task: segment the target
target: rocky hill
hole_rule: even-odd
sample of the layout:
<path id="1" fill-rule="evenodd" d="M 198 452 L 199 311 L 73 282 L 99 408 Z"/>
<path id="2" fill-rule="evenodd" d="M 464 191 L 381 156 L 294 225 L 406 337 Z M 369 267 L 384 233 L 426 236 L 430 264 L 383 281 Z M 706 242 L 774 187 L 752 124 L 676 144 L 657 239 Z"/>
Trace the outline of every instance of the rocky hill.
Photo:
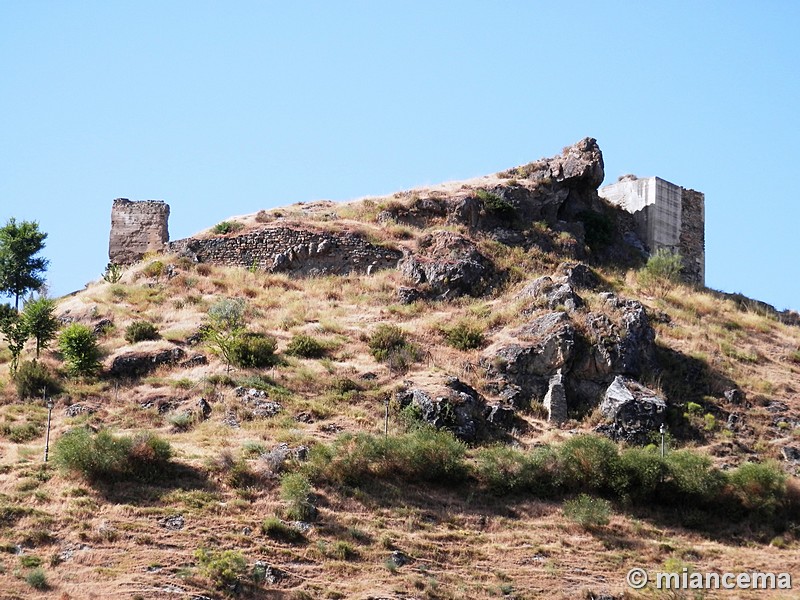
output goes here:
<path id="1" fill-rule="evenodd" d="M 800 332 L 795 313 L 778 313 L 763 303 L 682 283 L 654 268 L 631 215 L 602 201 L 597 190 L 604 177 L 602 152 L 590 137 L 556 155 L 486 177 L 341 204 L 319 201 L 232 218 L 192 237 L 164 244 L 168 208 L 155 204 L 159 233 L 145 232 L 164 252 L 143 254 L 148 247 L 112 231 L 111 253 L 127 266 L 58 303 L 60 322 L 90 327 L 104 355 L 96 375 L 69 375 L 58 351 L 42 352 L 54 401 L 50 462 L 42 463 L 47 409 L 8 373 L 9 352 L 1 353 L 0 471 L 0 597 L 123 598 L 596 598 L 675 597 L 651 588 L 640 593 L 626 586 L 625 575 L 634 566 L 650 571 L 787 572 L 800 583 L 798 532 L 800 448 Z M 738 592 L 738 597 L 792 598 L 790 590 Z"/>

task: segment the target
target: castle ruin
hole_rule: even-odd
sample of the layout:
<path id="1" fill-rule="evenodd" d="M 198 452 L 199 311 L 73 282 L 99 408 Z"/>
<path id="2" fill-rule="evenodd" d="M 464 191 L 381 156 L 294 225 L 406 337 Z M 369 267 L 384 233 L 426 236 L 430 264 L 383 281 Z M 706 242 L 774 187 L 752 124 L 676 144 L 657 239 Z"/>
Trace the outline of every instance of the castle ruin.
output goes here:
<path id="1" fill-rule="evenodd" d="M 598 194 L 608 202 L 625 210 L 634 216 L 638 235 L 651 252 L 661 248 L 680 253 L 683 258 L 683 280 L 704 287 L 705 280 L 704 199 L 703 193 L 681 187 L 657 177 L 641 178 L 626 175 L 618 182 L 598 189 Z"/>
<path id="2" fill-rule="evenodd" d="M 164 201 L 150 200 L 134 202 L 123 198 L 118 198 L 113 201 L 109 242 L 109 259 L 111 263 L 126 265 L 134 263 L 142 259 L 147 252 L 163 252 L 165 245 L 169 240 L 168 223 L 170 208 Z"/>

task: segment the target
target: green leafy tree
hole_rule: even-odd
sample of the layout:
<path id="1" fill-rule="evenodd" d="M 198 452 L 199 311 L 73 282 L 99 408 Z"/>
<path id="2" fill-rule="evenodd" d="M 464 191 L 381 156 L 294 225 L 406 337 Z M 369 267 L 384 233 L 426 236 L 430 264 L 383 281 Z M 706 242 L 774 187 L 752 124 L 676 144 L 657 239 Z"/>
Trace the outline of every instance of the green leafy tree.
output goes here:
<path id="1" fill-rule="evenodd" d="M 30 335 L 36 342 L 36 357 L 38 358 L 40 354 L 40 349 L 45 349 L 55 337 L 59 328 L 59 322 L 55 316 L 55 301 L 44 297 L 41 297 L 35 300 L 31 300 L 25 303 L 21 317 L 25 327 Z"/>
<path id="2" fill-rule="evenodd" d="M 29 332 L 25 325 L 24 321 L 16 310 L 5 304 L 0 304 L 0 332 L 5 340 L 11 353 L 12 357 L 10 365 L 10 370 L 13 376 L 16 372 L 20 355 L 29 336 Z"/>
<path id="3" fill-rule="evenodd" d="M 19 223 L 12 217 L 0 231 L 0 292 L 15 298 L 15 309 L 19 311 L 19 300 L 27 291 L 39 289 L 44 282 L 43 272 L 47 269 L 48 262 L 45 258 L 36 256 L 43 248 L 47 234 L 40 231 L 37 222 L 23 221 Z"/>
<path id="4" fill-rule="evenodd" d="M 240 298 L 223 299 L 212 305 L 208 312 L 208 320 L 204 332 L 204 340 L 224 359 L 228 371 L 235 358 L 235 352 L 240 340 L 246 331 L 245 318 L 246 302 Z"/>
<path id="5" fill-rule="evenodd" d="M 95 374 L 99 369 L 100 350 L 94 333 L 88 326 L 77 323 L 73 323 L 65 328 L 61 333 L 58 344 L 59 350 L 63 356 L 70 374 L 76 376 Z"/>

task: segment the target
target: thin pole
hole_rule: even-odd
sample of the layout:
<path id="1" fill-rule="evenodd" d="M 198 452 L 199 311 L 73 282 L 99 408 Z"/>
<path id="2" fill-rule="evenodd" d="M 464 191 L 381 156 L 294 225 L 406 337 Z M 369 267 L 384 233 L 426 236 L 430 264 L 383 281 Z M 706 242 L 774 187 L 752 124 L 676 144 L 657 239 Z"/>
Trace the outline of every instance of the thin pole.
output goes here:
<path id="1" fill-rule="evenodd" d="M 46 435 L 46 443 L 44 457 L 44 462 L 48 462 L 49 450 L 49 441 L 51 425 L 51 418 L 53 405 L 52 401 L 47 403 L 48 411 L 48 415 Z"/>
<path id="2" fill-rule="evenodd" d="M 384 435 L 388 437 L 389 410 L 389 401 L 388 396 L 385 400 L 385 418 Z"/>

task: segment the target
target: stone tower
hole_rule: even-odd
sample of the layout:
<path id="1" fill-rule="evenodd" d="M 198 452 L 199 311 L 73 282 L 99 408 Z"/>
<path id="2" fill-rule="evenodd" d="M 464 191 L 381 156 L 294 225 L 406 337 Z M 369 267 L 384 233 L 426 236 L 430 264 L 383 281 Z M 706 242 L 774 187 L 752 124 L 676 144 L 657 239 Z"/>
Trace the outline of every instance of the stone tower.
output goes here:
<path id="1" fill-rule="evenodd" d="M 148 252 L 163 252 L 165 244 L 169 241 L 168 222 L 170 210 L 169 205 L 162 201 L 152 200 L 136 201 L 120 198 L 113 201 L 111 220 L 111 228 L 109 242 L 109 261 L 118 264 L 130 264 L 139 260 Z"/>
<path id="2" fill-rule="evenodd" d="M 705 278 L 704 205 L 704 194 L 681 187 L 657 177 L 640 179 L 632 176 L 626 176 L 618 182 L 598 189 L 598 194 L 609 202 L 634 215 L 639 236 L 651 252 L 662 247 L 682 254 L 684 266 L 682 276 L 685 281 L 704 286 Z"/>

